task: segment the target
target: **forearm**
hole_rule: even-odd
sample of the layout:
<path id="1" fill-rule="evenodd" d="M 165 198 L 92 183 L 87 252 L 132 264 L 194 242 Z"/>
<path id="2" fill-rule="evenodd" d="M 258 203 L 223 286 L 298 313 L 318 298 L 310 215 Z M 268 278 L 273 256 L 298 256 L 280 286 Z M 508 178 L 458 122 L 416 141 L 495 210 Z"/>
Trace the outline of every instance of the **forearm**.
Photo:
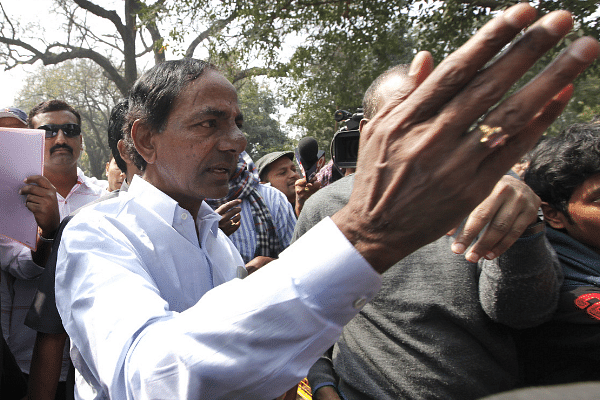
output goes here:
<path id="1" fill-rule="evenodd" d="M 331 358 L 331 351 L 329 351 L 320 357 L 310 369 L 307 377 L 313 394 L 313 398 L 318 399 L 334 399 L 338 398 L 337 389 L 338 378 L 334 370 Z"/>
<path id="2" fill-rule="evenodd" d="M 185 388 L 201 398 L 232 398 L 244 393 L 250 398 L 280 395 L 303 378 L 312 364 L 338 337 L 343 327 L 378 290 L 381 279 L 328 220 L 319 233 L 306 236 L 280 255 L 279 259 L 243 280 L 233 280 L 208 291 L 194 306 L 178 313 L 172 312 L 143 269 L 130 263 L 125 268 L 118 264 L 123 258 L 107 260 L 105 255 L 123 252 L 117 248 L 97 256 L 86 252 L 68 251 L 71 265 L 63 267 L 60 252 L 56 278 L 57 290 L 66 294 L 56 300 L 67 331 L 77 350 L 111 397 L 125 396 L 124 390 L 152 396 L 155 390 L 171 393 L 176 388 Z M 91 296 L 80 280 L 94 275 L 94 305 L 82 300 Z M 186 393 L 176 392 L 172 398 L 186 398 Z M 173 374 L 175 370 L 185 370 L 186 374 Z"/>
<path id="3" fill-rule="evenodd" d="M 45 266 L 48 259 L 50 255 L 52 248 L 54 242 L 55 232 L 47 233 L 49 232 L 38 231 L 38 236 L 36 246 L 36 250 L 31 252 L 31 257 L 33 262 L 37 265 L 42 267 Z"/>
<path id="4" fill-rule="evenodd" d="M 32 251 L 27 247 L 17 242 L 7 238 L 2 237 L 0 240 L 0 264 L 3 270 L 9 273 L 13 276 L 19 279 L 33 279 L 37 277 L 43 272 L 44 268 L 35 263 L 32 257 Z"/>
<path id="5" fill-rule="evenodd" d="M 537 325 L 549 319 L 555 310 L 557 305 L 562 277 L 561 268 L 555 253 L 548 242 L 543 232 L 532 236 L 521 238 L 506 252 L 495 260 L 491 261 L 482 261 L 482 271 L 480 279 L 480 299 L 482 306 L 488 315 L 494 320 L 516 328 L 523 328 Z"/>
<path id="6" fill-rule="evenodd" d="M 47 334 L 38 332 L 35 343 L 32 357 L 28 385 L 28 396 L 29 400 L 54 400 L 61 373 L 63 352 L 67 338 L 67 334 Z"/>

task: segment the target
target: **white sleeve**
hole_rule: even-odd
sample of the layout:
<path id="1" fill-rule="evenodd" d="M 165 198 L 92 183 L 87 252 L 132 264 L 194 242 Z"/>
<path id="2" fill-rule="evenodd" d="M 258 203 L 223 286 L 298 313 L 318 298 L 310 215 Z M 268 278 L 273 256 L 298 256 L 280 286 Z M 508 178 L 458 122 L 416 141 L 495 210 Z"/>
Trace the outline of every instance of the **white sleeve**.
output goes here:
<path id="1" fill-rule="evenodd" d="M 330 219 L 326 219 L 280 255 L 279 259 L 243 280 L 236 279 L 210 290 L 192 307 L 181 313 L 170 311 L 133 251 L 117 239 L 103 238 L 103 249 L 93 252 L 69 248 L 68 268 L 57 268 L 57 304 L 67 332 L 85 364 L 76 363 L 77 367 L 103 387 L 108 398 L 272 399 L 283 393 L 305 376 L 309 368 L 320 355 L 337 340 L 343 327 L 380 288 L 381 278 L 345 238 Z"/>
<path id="2" fill-rule="evenodd" d="M 28 280 L 36 278 L 44 271 L 43 267 L 37 265 L 32 259 L 31 250 L 27 247 L 20 243 L 11 239 L 4 237 L 0 237 L 0 265 L 2 269 L 17 278 Z"/>

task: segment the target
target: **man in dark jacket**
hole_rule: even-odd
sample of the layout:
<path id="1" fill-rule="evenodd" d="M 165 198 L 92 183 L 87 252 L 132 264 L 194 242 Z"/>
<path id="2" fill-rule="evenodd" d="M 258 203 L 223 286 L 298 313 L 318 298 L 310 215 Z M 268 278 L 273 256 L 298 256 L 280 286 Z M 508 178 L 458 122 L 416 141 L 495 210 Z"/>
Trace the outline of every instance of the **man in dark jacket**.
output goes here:
<path id="1" fill-rule="evenodd" d="M 575 124 L 557 137 L 548 139 L 539 144 L 531 155 L 530 165 L 524 177 L 525 181 L 542 199 L 542 207 L 547 227 L 547 237 L 558 254 L 564 273 L 564 278 L 557 312 L 551 321 L 527 332 L 521 343 L 526 384 L 531 385 L 600 380 L 600 371 L 597 367 L 600 360 L 600 348 L 598 344 L 600 337 L 600 124 Z"/>

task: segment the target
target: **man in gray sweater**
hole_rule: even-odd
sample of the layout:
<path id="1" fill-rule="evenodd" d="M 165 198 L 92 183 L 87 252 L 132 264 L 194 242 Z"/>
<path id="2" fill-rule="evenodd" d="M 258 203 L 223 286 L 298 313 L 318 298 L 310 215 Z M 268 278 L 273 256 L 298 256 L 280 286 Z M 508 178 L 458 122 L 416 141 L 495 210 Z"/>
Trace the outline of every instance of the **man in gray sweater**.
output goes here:
<path id="1" fill-rule="evenodd" d="M 543 224 L 536 221 L 540 199 L 516 178 L 505 176 L 496 186 L 491 195 L 474 211 L 457 237 L 445 236 L 413 253 L 396 264 L 384 274 L 382 289 L 344 329 L 341 337 L 330 354 L 321 358 L 310 371 L 309 378 L 315 399 L 472 399 L 513 388 L 517 382 L 517 361 L 511 329 L 537 325 L 550 318 L 556 306 L 561 277 L 557 260 L 544 235 Z M 321 190 L 308 200 L 299 218 L 294 237 L 298 238 L 322 219 L 335 213 L 348 203 L 355 177 L 349 176 Z M 398 85 L 408 72 L 406 68 L 399 66 L 382 74 L 367 91 L 364 102 L 365 118 L 361 123 L 361 129 L 392 94 L 387 88 Z M 461 255 L 474 237 L 490 221 L 489 227 L 465 256 Z"/>

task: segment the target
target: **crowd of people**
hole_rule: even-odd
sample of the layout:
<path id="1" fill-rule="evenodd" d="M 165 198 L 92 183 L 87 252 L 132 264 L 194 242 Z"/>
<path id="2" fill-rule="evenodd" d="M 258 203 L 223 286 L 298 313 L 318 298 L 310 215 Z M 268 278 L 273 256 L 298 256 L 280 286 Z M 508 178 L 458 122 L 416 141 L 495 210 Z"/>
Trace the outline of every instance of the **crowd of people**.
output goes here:
<path id="1" fill-rule="evenodd" d="M 435 69 L 429 52 L 418 53 L 411 65 L 398 65 L 381 74 L 364 94 L 357 168 L 339 169 L 332 160 L 313 180 L 298 173 L 294 152 L 283 149 L 253 161 L 244 150 L 243 119 L 234 86 L 210 63 L 189 58 L 159 63 L 141 76 L 111 114 L 106 138 L 112 154 L 106 165 L 106 182 L 86 177 L 77 165 L 82 149 L 81 116 L 63 100 L 48 99 L 26 112 L 10 106 L 0 113 L 0 127 L 45 130 L 44 175 L 27 177 L 20 191 L 37 224 L 37 244 L 33 250 L 9 238 L 0 236 L 0 290 L 2 332 L 0 390 L 1 399 L 296 399 L 298 382 L 307 378 L 314 399 L 421 399 L 598 398 L 600 375 L 595 368 L 600 355 L 600 121 L 577 123 L 552 139 L 541 136 L 566 105 L 573 90 L 570 82 L 599 56 L 600 44 L 590 37 L 577 40 L 524 88 L 502 101 L 510 86 L 573 27 L 570 13 L 556 10 L 532 24 L 504 53 L 498 54 L 536 18 L 534 8 L 522 2 L 495 18 Z"/>

